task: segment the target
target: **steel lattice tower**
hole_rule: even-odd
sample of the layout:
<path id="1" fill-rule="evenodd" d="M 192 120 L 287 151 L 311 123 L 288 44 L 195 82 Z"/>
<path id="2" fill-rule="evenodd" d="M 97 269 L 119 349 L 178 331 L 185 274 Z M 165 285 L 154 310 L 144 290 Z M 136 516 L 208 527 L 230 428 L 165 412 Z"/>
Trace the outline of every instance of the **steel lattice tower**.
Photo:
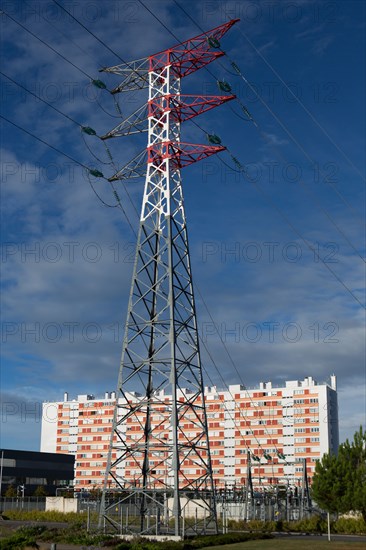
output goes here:
<path id="1" fill-rule="evenodd" d="M 214 29 L 148 58 L 103 70 L 124 76 L 122 83 L 114 89 L 114 93 L 148 87 L 149 96 L 147 105 L 148 141 L 145 157 L 147 161 L 146 175 L 133 275 L 118 382 L 118 390 L 100 514 L 113 524 L 119 523 L 113 512 L 124 503 L 133 503 L 140 522 L 135 528 L 142 534 L 150 531 L 148 516 L 153 513 L 164 518 L 166 526 L 169 518 L 174 518 L 174 534 L 181 535 L 187 503 L 194 497 L 204 519 L 195 523 L 196 531 L 202 530 L 203 523 L 217 528 L 215 502 L 195 306 L 181 178 L 181 168 L 225 149 L 222 145 L 201 145 L 182 143 L 180 137 L 182 122 L 234 98 L 235 96 L 205 96 L 181 95 L 181 79 L 223 55 L 218 49 L 220 39 L 237 20 L 233 20 Z M 141 109 L 106 135 L 104 139 L 140 131 L 144 116 Z M 116 180 L 141 174 L 141 155 L 112 177 Z M 118 490 L 118 500 L 108 497 L 108 479 Z"/>

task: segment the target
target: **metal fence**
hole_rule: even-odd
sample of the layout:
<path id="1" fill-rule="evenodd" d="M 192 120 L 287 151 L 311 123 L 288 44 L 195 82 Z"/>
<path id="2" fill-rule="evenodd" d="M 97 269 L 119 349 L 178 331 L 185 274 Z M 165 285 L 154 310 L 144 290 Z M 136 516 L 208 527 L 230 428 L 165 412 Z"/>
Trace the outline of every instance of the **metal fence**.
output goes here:
<path id="1" fill-rule="evenodd" d="M 245 529 L 243 522 L 255 520 L 263 522 L 276 521 L 293 521 L 308 518 L 316 511 L 308 499 L 295 498 L 291 499 L 269 498 L 265 496 L 256 496 L 258 497 L 235 502 L 228 499 L 217 501 L 217 517 L 220 529 L 224 532 Z M 155 500 L 146 505 L 143 517 L 141 517 L 141 506 L 137 493 L 133 499 L 121 500 L 107 500 L 107 518 L 101 526 L 104 531 L 116 532 L 122 534 L 131 534 L 136 533 L 160 535 L 171 533 L 174 522 L 164 502 L 160 503 Z M 209 521 L 208 512 L 199 500 L 193 498 L 186 507 L 182 509 L 182 529 L 186 536 L 199 532 L 213 533 L 214 525 Z M 87 523 L 91 530 L 96 529 L 100 502 L 86 499 L 80 502 L 79 510 L 87 513 Z"/>
<path id="2" fill-rule="evenodd" d="M 306 499 L 297 498 L 291 499 L 270 498 L 256 494 L 256 498 L 251 498 L 244 500 L 219 499 L 217 503 L 217 513 L 220 529 L 225 532 L 243 528 L 243 522 L 254 520 L 267 521 L 291 521 L 309 517 L 316 512 L 311 502 Z M 156 500 L 146 507 L 144 518 L 140 516 L 141 505 L 138 494 L 124 501 L 117 499 L 107 499 L 107 517 L 100 526 L 104 532 L 111 532 L 123 534 L 143 533 L 147 534 L 162 535 L 170 533 L 173 527 L 172 519 L 169 515 L 167 504 L 165 500 L 160 503 Z M 206 519 L 206 511 L 200 504 L 199 500 L 193 498 L 183 513 L 182 528 L 185 535 L 193 534 L 199 530 L 209 533 L 213 531 L 213 526 Z M 0 502 L 0 510 L 5 516 L 7 511 L 46 511 L 46 497 L 1 497 Z M 95 531 L 98 527 L 98 519 L 100 508 L 100 500 L 88 498 L 84 499 L 78 498 L 76 510 L 84 515 L 87 531 Z M 60 501 L 64 497 L 58 497 Z"/>
<path id="3" fill-rule="evenodd" d="M 31 511 L 35 510 L 40 511 L 45 511 L 46 507 L 46 497 L 0 497 L 0 511 L 5 512 L 8 510 L 16 510 Z"/>
<path id="4" fill-rule="evenodd" d="M 296 501 L 290 503 L 288 500 L 272 499 L 253 499 L 246 502 L 237 503 L 231 502 L 218 502 L 217 507 L 218 517 L 222 518 L 223 523 L 231 520 L 240 521 L 249 521 L 253 520 L 268 521 L 293 521 L 309 517 L 312 513 L 312 509 L 308 504 L 308 502 Z"/>

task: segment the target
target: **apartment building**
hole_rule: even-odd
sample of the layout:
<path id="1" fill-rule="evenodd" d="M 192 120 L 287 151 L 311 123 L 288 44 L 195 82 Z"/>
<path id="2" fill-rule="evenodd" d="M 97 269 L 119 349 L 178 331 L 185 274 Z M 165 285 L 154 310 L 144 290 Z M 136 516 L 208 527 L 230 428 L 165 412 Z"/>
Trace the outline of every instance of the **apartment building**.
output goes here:
<path id="1" fill-rule="evenodd" d="M 325 453 L 336 452 L 338 447 L 338 415 L 336 377 L 332 375 L 329 383 L 318 383 L 310 376 L 301 381 L 288 381 L 278 388 L 270 382 L 260 383 L 258 387 L 249 389 L 239 385 L 230 385 L 227 390 L 219 390 L 215 387 L 205 387 L 205 399 L 214 481 L 218 488 L 243 486 L 248 474 L 248 457 L 250 461 L 253 485 L 258 487 L 274 484 L 298 485 L 302 479 L 305 459 L 307 475 L 311 484 L 316 462 Z M 46 452 L 67 453 L 75 455 L 75 489 L 100 489 L 104 479 L 116 394 L 107 392 L 102 399 L 91 395 L 80 395 L 70 401 L 66 392 L 63 401 L 43 404 L 41 451 Z M 171 440 L 172 435 L 169 419 L 164 419 L 164 400 L 170 403 L 171 397 L 160 393 L 156 397 L 162 405 L 161 412 L 152 417 L 152 428 L 158 430 L 161 438 Z M 137 422 L 135 416 L 122 425 L 120 435 L 127 444 L 143 437 L 143 418 Z M 151 456 L 149 462 L 157 478 L 164 478 L 169 485 L 170 472 L 165 457 Z M 139 471 L 135 462 L 126 462 L 118 467 L 117 475 L 132 483 L 138 479 Z M 182 467 L 186 476 L 193 480 L 199 477 L 200 471 L 195 464 L 187 462 Z M 184 429 L 190 437 L 194 437 L 195 426 L 188 414 L 184 419 Z M 126 396 L 131 402 L 140 400 L 137 393 Z M 184 389 L 177 398 L 184 401 Z"/>

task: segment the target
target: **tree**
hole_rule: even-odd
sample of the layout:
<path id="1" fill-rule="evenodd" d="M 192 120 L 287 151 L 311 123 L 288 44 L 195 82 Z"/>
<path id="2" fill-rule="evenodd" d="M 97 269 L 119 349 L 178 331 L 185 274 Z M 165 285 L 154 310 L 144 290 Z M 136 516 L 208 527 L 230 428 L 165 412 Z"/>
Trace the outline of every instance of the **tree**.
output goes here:
<path id="1" fill-rule="evenodd" d="M 5 497 L 15 497 L 17 496 L 17 492 L 13 485 L 9 485 L 6 490 L 5 495 Z"/>
<path id="2" fill-rule="evenodd" d="M 346 491 L 344 497 L 345 505 L 351 510 L 360 512 L 366 522 L 366 434 L 360 426 L 359 431 L 355 433 L 354 440 L 351 445 L 348 440 L 342 445 L 342 455 L 349 465 Z"/>
<path id="3" fill-rule="evenodd" d="M 358 432 L 356 432 L 352 444 L 347 441 L 339 446 L 338 455 L 333 455 L 325 454 L 321 460 L 316 465 L 312 486 L 312 496 L 319 506 L 329 512 L 343 513 L 352 511 L 361 513 L 366 522 L 366 435 L 361 426 Z"/>
<path id="4" fill-rule="evenodd" d="M 38 485 L 34 493 L 34 496 L 38 497 L 42 497 L 47 496 L 47 493 L 45 489 L 42 485 Z"/>
<path id="5" fill-rule="evenodd" d="M 320 461 L 316 463 L 315 472 L 312 483 L 312 496 L 319 506 L 329 512 L 334 513 L 344 512 L 342 499 L 345 491 L 345 473 L 344 463 L 335 455 L 325 454 Z"/>

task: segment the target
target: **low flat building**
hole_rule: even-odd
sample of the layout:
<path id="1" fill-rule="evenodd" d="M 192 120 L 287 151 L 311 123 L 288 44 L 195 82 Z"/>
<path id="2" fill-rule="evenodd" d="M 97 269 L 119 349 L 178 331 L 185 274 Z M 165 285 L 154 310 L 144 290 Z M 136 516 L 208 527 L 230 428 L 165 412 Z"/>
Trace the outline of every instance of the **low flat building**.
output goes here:
<path id="1" fill-rule="evenodd" d="M 0 449 L 0 460 L 1 496 L 4 496 L 10 486 L 12 486 L 18 496 L 33 496 L 39 487 L 42 488 L 45 495 L 54 496 L 57 488 L 62 488 L 73 485 L 74 476 L 75 458 L 74 454 L 62 454 L 54 452 L 40 452 L 5 449 Z"/>

